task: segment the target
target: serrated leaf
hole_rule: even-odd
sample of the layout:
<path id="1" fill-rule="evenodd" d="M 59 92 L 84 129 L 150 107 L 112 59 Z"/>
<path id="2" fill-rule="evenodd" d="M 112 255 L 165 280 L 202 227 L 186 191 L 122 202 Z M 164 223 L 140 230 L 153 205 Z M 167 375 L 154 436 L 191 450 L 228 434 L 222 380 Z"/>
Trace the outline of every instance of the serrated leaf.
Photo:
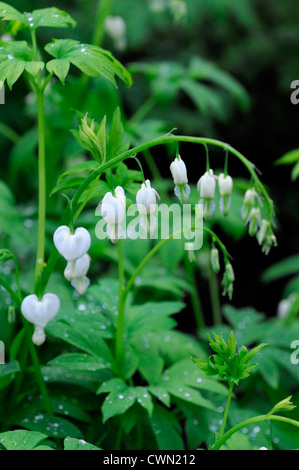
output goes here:
<path id="1" fill-rule="evenodd" d="M 96 46 L 80 43 L 79 41 L 68 39 L 64 39 L 60 40 L 55 40 L 45 46 L 45 50 L 56 59 L 62 59 L 67 61 L 77 67 L 84 73 L 92 77 L 98 77 L 102 76 L 116 86 L 115 79 L 114 77 L 117 76 L 129 86 L 131 85 L 131 77 L 129 73 L 113 56 L 110 52 Z"/>
<path id="2" fill-rule="evenodd" d="M 76 23 L 71 16 L 67 13 L 55 7 L 51 8 L 38 9 L 33 11 L 30 13 L 22 13 L 17 10 L 4 2 L 0 2 L 0 16 L 3 20 L 8 21 L 17 21 L 32 30 L 35 30 L 39 27 L 51 27 L 66 28 L 70 26 L 74 27 Z"/>
<path id="3" fill-rule="evenodd" d="M 60 59 L 54 59 L 50 61 L 49 61 L 46 66 L 47 69 L 50 74 L 55 74 L 59 79 L 63 85 L 65 84 L 65 80 L 69 72 L 70 67 L 70 63 L 68 60 Z"/>
<path id="4" fill-rule="evenodd" d="M 103 420 L 103 424 L 109 419 L 114 416 L 125 413 L 134 403 L 136 400 L 136 396 L 134 392 L 134 388 L 128 387 L 120 391 L 113 391 L 106 397 L 102 406 Z"/>
<path id="5" fill-rule="evenodd" d="M 6 376 L 11 375 L 20 371 L 20 367 L 18 361 L 14 360 L 6 364 L 0 365 L 0 379 Z"/>

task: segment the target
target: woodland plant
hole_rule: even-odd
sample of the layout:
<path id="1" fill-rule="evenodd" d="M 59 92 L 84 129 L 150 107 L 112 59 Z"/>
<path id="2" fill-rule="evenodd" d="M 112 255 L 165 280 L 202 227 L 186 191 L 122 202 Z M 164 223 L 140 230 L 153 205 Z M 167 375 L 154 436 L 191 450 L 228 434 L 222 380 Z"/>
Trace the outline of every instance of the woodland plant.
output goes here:
<path id="1" fill-rule="evenodd" d="M 75 27 L 75 22 L 69 14 L 56 8 L 49 8 L 23 13 L 0 1 L 0 18 L 13 24 L 14 33 L 22 34 L 27 40 L 0 41 L 0 80 L 11 89 L 21 75 L 36 98 L 38 131 L 38 231 L 34 283 L 24 288 L 17 258 L 9 248 L 0 251 L 0 263 L 13 262 L 16 278 L 10 283 L 0 276 L 0 283 L 11 297 L 17 318 L 17 327 L 10 351 L 9 362 L 0 368 L 0 387 L 4 397 L 10 397 L 3 419 L 0 443 L 4 448 L 37 449 L 62 448 L 62 438 L 65 449 L 134 448 L 182 449 L 199 447 L 201 443 L 214 450 L 223 448 L 238 431 L 255 423 L 277 421 L 298 429 L 298 421 L 276 414 L 294 409 L 289 397 L 280 402 L 268 413 L 241 420 L 226 431 L 234 387 L 251 375 L 255 365 L 249 361 L 266 345 L 261 344 L 249 350 L 243 345 L 238 353 L 234 334 L 230 332 L 227 342 L 217 332 L 209 344 L 216 354 L 207 359 L 207 352 L 198 339 L 174 329 L 176 324 L 172 316 L 182 310 L 181 293 L 188 288 L 192 297 L 197 325 L 203 328 L 204 322 L 196 292 L 189 284 L 170 276 L 168 286 L 159 279 L 154 257 L 199 229 L 210 241 L 210 270 L 217 275 L 222 271 L 223 293 L 232 299 L 235 276 L 230 256 L 224 244 L 211 227 L 217 194 L 222 218 L 229 217 L 234 197 L 234 177 L 228 173 L 229 160 L 235 156 L 248 171 L 250 179 L 245 188 L 243 207 L 238 207 L 239 219 L 249 226 L 249 235 L 255 237 L 266 254 L 277 243 L 273 230 L 275 218 L 273 202 L 257 173 L 254 164 L 227 143 L 210 138 L 179 135 L 170 132 L 132 146 L 127 142 L 120 108 L 116 107 L 109 127 L 107 116 L 99 123 L 78 111 L 79 128 L 71 131 L 78 145 L 89 154 L 89 159 L 72 166 L 60 175 L 51 195 L 62 195 L 66 206 L 61 219 L 51 224 L 46 210 L 47 198 L 45 95 L 56 79 L 68 88 L 68 75 L 72 64 L 87 77 L 104 79 L 116 87 L 116 79 L 131 87 L 132 80 L 129 72 L 111 53 L 96 45 L 87 44 L 71 39 L 54 39 L 41 49 L 38 34 L 40 27 L 62 28 Z M 189 201 L 195 220 L 160 239 L 160 222 L 157 212 L 167 196 L 160 182 L 146 178 L 141 160 L 151 148 L 165 145 L 172 153 L 169 175 L 173 178 L 174 192 L 180 202 L 179 210 L 187 210 Z M 109 238 L 108 259 L 117 264 L 118 278 L 107 276 L 94 283 L 95 262 L 104 238 Z M 181 146 L 184 142 L 204 146 L 206 157 L 198 178 L 197 190 L 188 180 L 187 174 L 198 173 L 199 161 L 187 167 Z M 148 284 L 172 293 L 167 300 L 155 298 L 140 300 L 138 293 L 145 270 L 151 268 Z M 212 429 L 202 430 L 199 421 L 207 422 L 227 396 L 227 402 L 219 430 L 211 437 Z M 223 170 L 219 173 L 210 168 L 211 147 L 223 148 Z M 192 257 L 198 249 L 189 241 L 185 258 L 186 269 L 192 280 Z M 182 20 L 185 14 L 184 1 L 169 1 L 169 8 L 177 12 L 177 21 Z M 135 216 L 134 235 L 124 223 L 128 211 Z M 87 210 L 96 201 L 95 215 L 101 219 L 97 224 L 90 220 Z M 40 365 L 40 351 L 36 347 L 48 348 L 44 365 Z M 186 445 L 179 430 L 182 420 L 186 423 Z M 61 275 L 62 271 L 76 292 L 71 292 Z M 102 28 L 110 12 L 103 7 Z M 121 33 L 112 38 L 116 41 L 125 40 L 123 27 Z M 260 343 L 259 338 L 248 339 L 249 344 Z M 200 229 L 195 223 L 199 218 L 203 222 Z M 105 25 L 111 34 L 111 20 Z M 156 10 L 158 2 L 153 1 L 151 6 Z M 145 244 L 136 240 L 139 233 Z M 60 270 L 62 257 L 66 262 Z M 228 382 L 228 389 L 220 381 Z M 27 373 L 31 380 L 25 383 Z"/>

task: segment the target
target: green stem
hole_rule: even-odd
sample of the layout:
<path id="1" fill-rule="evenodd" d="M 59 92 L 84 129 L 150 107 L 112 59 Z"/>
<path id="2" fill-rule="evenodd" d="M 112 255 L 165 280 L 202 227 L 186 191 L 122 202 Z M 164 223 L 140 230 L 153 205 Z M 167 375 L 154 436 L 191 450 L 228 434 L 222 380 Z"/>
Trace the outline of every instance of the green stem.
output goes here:
<path id="1" fill-rule="evenodd" d="M 11 128 L 4 123 L 2 122 L 0 122 L 0 134 L 1 134 L 12 142 L 16 144 L 20 137 L 12 128 Z"/>
<path id="2" fill-rule="evenodd" d="M 124 283 L 124 268 L 123 261 L 122 244 L 120 239 L 117 243 L 118 247 L 119 287 L 119 306 L 118 311 L 116 332 L 115 353 L 116 361 L 118 365 L 120 373 L 122 371 L 124 354 L 123 342 L 124 332 L 124 327 L 125 305 L 125 297 L 124 292 L 125 294 Z"/>
<path id="3" fill-rule="evenodd" d="M 233 427 L 223 435 L 221 439 L 220 439 L 212 446 L 211 450 L 219 450 L 222 446 L 233 434 L 237 432 L 243 428 L 255 423 L 260 422 L 266 421 L 266 420 L 282 422 L 288 424 L 292 425 L 299 428 L 299 421 L 294 420 L 289 418 L 286 418 L 282 416 L 274 415 L 270 415 L 262 415 L 252 418 L 246 420 L 238 424 Z"/>
<path id="4" fill-rule="evenodd" d="M 225 409 L 221 426 L 218 438 L 219 441 L 221 439 L 224 433 L 227 420 L 230 407 L 231 400 L 233 392 L 233 384 L 229 384 L 229 389 L 227 401 Z"/>
<path id="5" fill-rule="evenodd" d="M 35 273 L 35 292 L 37 292 L 39 283 L 40 275 L 44 266 L 45 244 L 45 231 L 46 209 L 46 168 L 45 145 L 45 131 L 44 108 L 43 104 L 44 100 L 43 92 L 39 90 L 37 91 L 38 107 L 38 143 L 39 147 L 38 156 L 38 172 L 39 190 L 38 198 L 39 196 L 38 207 L 38 242 L 36 262 Z"/>
<path id="6" fill-rule="evenodd" d="M 99 3 L 96 23 L 96 27 L 94 33 L 92 41 L 92 45 L 93 44 L 97 46 L 101 46 L 104 37 L 105 29 L 105 21 L 106 19 L 110 14 L 112 8 L 113 2 L 113 0 L 100 0 Z"/>
<path id="7" fill-rule="evenodd" d="M 44 267 L 45 237 L 46 202 L 46 170 L 45 159 L 46 161 L 45 152 L 45 128 L 44 105 L 44 90 L 39 72 L 36 78 L 36 85 L 35 89 L 37 98 L 38 108 L 38 186 L 38 242 L 35 271 L 35 283 L 34 290 L 37 294 L 39 287 L 40 276 Z M 31 35 L 33 50 L 33 57 L 34 61 L 38 61 L 38 50 L 36 36 L 36 32 L 32 29 Z"/>

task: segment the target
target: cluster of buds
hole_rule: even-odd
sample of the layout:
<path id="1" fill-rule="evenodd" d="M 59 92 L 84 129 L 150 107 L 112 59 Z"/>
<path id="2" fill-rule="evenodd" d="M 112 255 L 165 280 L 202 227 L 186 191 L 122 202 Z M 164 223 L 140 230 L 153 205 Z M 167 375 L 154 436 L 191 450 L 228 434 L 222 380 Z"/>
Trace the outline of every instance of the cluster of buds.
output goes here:
<path id="1" fill-rule="evenodd" d="M 35 327 L 34 332 L 32 338 L 33 343 L 38 346 L 42 345 L 45 341 L 46 337 L 44 329 L 47 325 L 57 314 L 60 308 L 60 301 L 56 294 L 48 293 L 43 296 L 41 300 L 34 294 L 32 294 L 24 298 L 21 305 L 21 311 L 26 320 L 33 324 Z"/>
<path id="2" fill-rule="evenodd" d="M 253 237 L 256 236 L 259 244 L 262 246 L 262 251 L 267 255 L 272 247 L 273 246 L 277 246 L 277 242 L 271 226 L 271 222 L 269 220 L 262 218 L 261 213 L 260 207 L 256 206 L 255 202 L 259 200 L 258 194 L 254 188 L 252 189 L 248 189 L 245 193 L 241 214 L 244 223 L 249 225 L 248 231 L 249 235 Z"/>
<path id="3" fill-rule="evenodd" d="M 87 252 L 89 250 L 91 242 L 90 234 L 85 228 L 81 227 L 77 228 L 73 234 L 68 226 L 61 226 L 55 231 L 53 239 L 54 240 L 54 244 L 59 253 L 66 259 L 67 265 L 64 274 L 65 278 L 72 283 L 72 286 L 75 287 L 79 294 L 83 295 L 90 283 L 89 279 L 86 277 L 90 264 L 90 258 Z"/>
<path id="4" fill-rule="evenodd" d="M 197 188 L 200 193 L 200 202 L 203 206 L 203 215 L 206 220 L 209 220 L 214 212 L 215 206 L 214 200 L 216 187 L 216 180 L 218 180 L 219 191 L 220 195 L 219 206 L 221 211 L 224 216 L 228 216 L 231 204 L 231 196 L 233 188 L 233 181 L 231 176 L 221 173 L 218 177 L 214 175 L 213 170 L 210 169 L 200 178 L 197 184 Z"/>

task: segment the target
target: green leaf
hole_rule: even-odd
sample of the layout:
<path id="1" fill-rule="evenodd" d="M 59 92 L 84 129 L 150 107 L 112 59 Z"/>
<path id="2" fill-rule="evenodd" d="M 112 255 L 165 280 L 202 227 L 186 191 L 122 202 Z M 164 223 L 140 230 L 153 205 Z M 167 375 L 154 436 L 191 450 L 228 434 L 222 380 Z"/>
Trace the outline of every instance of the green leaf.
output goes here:
<path id="1" fill-rule="evenodd" d="M 50 61 L 49 61 L 46 66 L 47 69 L 50 74 L 55 74 L 59 79 L 62 83 L 63 85 L 65 84 L 65 80 L 69 72 L 70 67 L 70 63 L 68 60 L 60 59 L 54 59 Z"/>
<path id="2" fill-rule="evenodd" d="M 170 412 L 160 406 L 156 405 L 152 416 L 150 419 L 150 424 L 159 449 L 162 450 L 184 450 L 184 445 L 181 433 L 181 428 L 179 423 Z"/>
<path id="3" fill-rule="evenodd" d="M 100 448 L 88 443 L 82 439 L 79 439 L 68 437 L 64 439 L 64 450 L 101 450 Z"/>
<path id="4" fill-rule="evenodd" d="M 136 400 L 136 395 L 134 392 L 134 388 L 130 387 L 125 388 L 127 389 L 120 389 L 112 392 L 106 396 L 102 407 L 103 419 L 103 424 L 109 419 L 114 416 L 119 415 L 124 413 L 133 405 Z"/>
<path id="5" fill-rule="evenodd" d="M 32 30 L 35 30 L 39 27 L 51 27 L 66 28 L 70 26 L 74 27 L 76 23 L 69 14 L 55 7 L 51 8 L 47 8 L 35 10 L 30 13 L 21 13 L 17 10 L 4 2 L 0 2 L 0 16 L 3 20 L 8 21 L 17 21 Z"/>
<path id="6" fill-rule="evenodd" d="M 299 272 L 299 255 L 294 255 L 275 264 L 269 268 L 263 273 L 262 278 L 263 281 L 268 283 L 289 275 L 295 274 Z"/>
<path id="7" fill-rule="evenodd" d="M 9 364 L 0 365 L 0 379 L 6 376 L 11 375 L 20 371 L 20 367 L 18 361 L 14 360 L 8 363 Z"/>
<path id="8" fill-rule="evenodd" d="M 107 155 L 108 159 L 110 159 L 125 151 L 129 148 L 129 143 L 123 143 L 124 133 L 125 135 L 124 129 L 121 118 L 121 112 L 119 106 L 115 111 L 113 115 L 112 122 L 108 137 Z"/>
<path id="9" fill-rule="evenodd" d="M 98 163 L 94 161 L 87 161 L 75 165 L 65 171 L 59 176 L 58 181 L 59 182 L 65 178 L 72 175 L 80 173 L 87 172 L 89 173 L 93 171 L 99 167 Z"/>
<path id="10" fill-rule="evenodd" d="M 82 183 L 85 179 L 82 177 L 74 177 L 72 178 L 71 178 L 64 180 L 55 186 L 52 190 L 50 194 L 50 196 L 51 196 L 59 192 L 60 192 L 71 189 L 78 188 Z"/>
<path id="11" fill-rule="evenodd" d="M 52 365 L 66 368 L 67 369 L 82 371 L 96 371 L 111 367 L 111 363 L 107 363 L 99 358 L 94 357 L 86 354 L 74 353 L 70 353 L 66 354 L 63 354 L 50 361 L 49 364 Z"/>
<path id="12" fill-rule="evenodd" d="M 24 418 L 19 420 L 15 423 L 32 431 L 40 431 L 46 433 L 50 437 L 64 438 L 66 436 L 70 436 L 80 438 L 81 434 L 80 430 L 74 424 L 67 420 L 63 418 L 56 416 L 51 416 L 39 411 L 34 410 L 31 412 L 26 414 Z"/>
<path id="13" fill-rule="evenodd" d="M 19 78 L 26 69 L 31 75 L 36 75 L 44 67 L 44 63 L 39 61 L 33 61 L 33 50 L 29 47 L 25 41 L 0 41 L 0 81 L 5 82 L 6 79 L 10 90 L 13 85 Z"/>
<path id="14" fill-rule="evenodd" d="M 87 44 L 83 44 L 78 41 L 69 39 L 63 39 L 61 40 L 53 40 L 53 42 L 46 45 L 45 50 L 56 59 L 60 60 L 62 59 L 67 61 L 77 67 L 84 73 L 92 77 L 98 77 L 102 76 L 116 86 L 115 75 L 125 82 L 129 87 L 132 83 L 130 74 L 113 56 L 110 52 L 96 46 Z"/>
<path id="15" fill-rule="evenodd" d="M 278 165 L 285 164 L 283 165 L 295 163 L 299 160 L 299 149 L 293 149 L 285 154 L 274 162 L 275 165 Z"/>
<path id="16" fill-rule="evenodd" d="M 46 439 L 49 436 L 42 433 L 24 430 L 17 430 L 5 432 L 0 434 L 0 444 L 4 446 L 6 450 L 32 450 L 42 441 Z"/>

